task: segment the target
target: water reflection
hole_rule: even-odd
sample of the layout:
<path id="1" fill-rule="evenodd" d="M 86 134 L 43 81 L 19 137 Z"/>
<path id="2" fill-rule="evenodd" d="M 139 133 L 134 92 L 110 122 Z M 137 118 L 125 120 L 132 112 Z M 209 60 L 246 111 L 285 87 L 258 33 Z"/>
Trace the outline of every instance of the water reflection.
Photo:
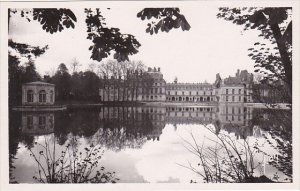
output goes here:
<path id="1" fill-rule="evenodd" d="M 30 112 L 26 113 L 22 113 L 22 119 L 21 132 L 25 135 L 44 135 L 49 134 L 54 132 L 54 113 L 51 113 Z"/>
<path id="2" fill-rule="evenodd" d="M 117 107 L 101 107 L 94 109 L 75 109 L 64 112 L 49 113 L 45 112 L 20 112 L 10 112 L 10 161 L 11 181 L 14 177 L 17 182 L 33 182 L 32 176 L 37 173 L 34 162 L 28 157 L 29 153 L 25 146 L 35 147 L 33 142 L 39 142 L 43 136 L 53 134 L 57 142 L 57 149 L 65 147 L 72 137 L 77 137 L 81 148 L 90 145 L 98 145 L 106 150 L 101 163 L 110 171 L 115 171 L 121 182 L 188 182 L 192 179 L 198 177 L 193 173 L 177 165 L 190 160 L 196 163 L 198 159 L 193 159 L 193 155 L 183 147 L 182 139 L 189 139 L 189 132 L 194 131 L 196 138 L 200 141 L 208 137 L 214 139 L 206 127 L 213 127 L 217 134 L 224 132 L 234 136 L 236 140 L 243 139 L 248 139 L 252 142 L 265 142 L 269 138 L 274 139 L 279 137 L 284 140 L 288 140 L 291 133 L 291 116 L 289 111 L 261 110 L 250 108 L 236 104 L 223 104 L 213 107 L 159 106 Z M 279 170 L 280 180 L 283 181 L 289 174 L 291 177 L 291 168 L 287 170 L 283 169 L 288 165 L 285 161 L 280 164 L 280 154 L 276 164 L 270 165 L 266 159 L 261 165 L 261 173 L 271 177 Z M 291 148 L 279 148 L 279 152 L 270 146 L 264 145 L 266 156 L 276 158 L 281 151 L 284 156 L 291 158 Z M 287 120 L 274 120 L 278 115 L 287 117 Z M 24 160 L 30 161 L 25 166 Z"/>

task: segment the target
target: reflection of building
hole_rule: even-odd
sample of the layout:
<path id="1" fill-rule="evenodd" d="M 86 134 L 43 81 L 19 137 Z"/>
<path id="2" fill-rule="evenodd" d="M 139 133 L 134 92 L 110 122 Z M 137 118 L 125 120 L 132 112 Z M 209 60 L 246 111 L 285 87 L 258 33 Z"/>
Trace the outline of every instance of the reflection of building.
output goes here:
<path id="1" fill-rule="evenodd" d="M 252 118 L 252 108 L 247 108 L 242 104 L 234 103 L 236 104 L 227 103 L 216 106 L 204 107 L 182 106 L 173 106 L 163 107 L 161 106 L 157 107 L 151 106 L 129 107 L 101 107 L 99 115 L 100 121 L 103 121 L 103 127 L 112 128 L 121 128 L 126 127 L 126 131 L 133 131 L 141 133 L 149 138 L 153 138 L 158 139 L 161 134 L 165 124 L 171 124 L 175 126 L 179 124 L 200 124 L 207 125 L 212 124 L 219 130 L 223 129 L 224 130 L 235 133 L 237 137 L 244 137 L 252 134 L 252 125 L 250 122 Z"/>
<path id="2" fill-rule="evenodd" d="M 167 107 L 166 110 L 167 110 L 166 123 L 175 124 L 211 124 L 215 119 L 215 117 L 216 107 L 187 107 L 181 106 L 183 107 L 172 106 L 174 107 Z"/>
<path id="3" fill-rule="evenodd" d="M 133 74 L 128 74 L 129 77 L 125 79 L 105 79 L 104 86 L 99 89 L 100 100 L 105 102 L 110 101 L 156 101 L 165 102 L 163 101 L 172 102 L 191 102 L 195 103 L 208 102 L 214 103 L 218 102 L 222 103 L 227 102 L 241 103 L 246 102 L 252 102 L 252 93 L 253 75 L 244 70 L 240 72 L 239 69 L 234 77 L 229 77 L 222 80 L 218 73 L 215 84 L 203 83 L 177 83 L 177 81 L 173 83 L 166 83 L 160 70 L 149 68 L 147 72 L 142 73 L 136 72 Z"/>
<path id="4" fill-rule="evenodd" d="M 22 113 L 22 132 L 25 134 L 36 135 L 40 135 L 52 133 L 54 132 L 54 113 L 40 112 L 26 112 Z"/>
<path id="5" fill-rule="evenodd" d="M 25 105 L 53 105 L 55 101 L 55 85 L 53 84 L 37 81 L 36 82 L 32 82 L 23 84 L 22 87 L 22 104 Z"/>
<path id="6" fill-rule="evenodd" d="M 166 100 L 172 102 L 210 102 L 215 100 L 214 89 L 213 85 L 208 83 L 168 83 L 166 86 Z"/>
<path id="7" fill-rule="evenodd" d="M 253 130 L 252 126 L 251 121 L 253 117 L 253 108 L 246 107 L 245 108 L 243 104 L 231 103 L 228 103 L 224 104 L 220 104 L 218 108 L 218 112 L 216 114 L 216 121 L 215 125 L 219 127 L 216 127 L 220 129 L 225 129 L 228 133 L 234 132 L 238 138 L 241 138 L 246 137 L 253 134 Z"/>
<path id="8" fill-rule="evenodd" d="M 251 108 L 246 107 L 242 106 L 244 105 L 231 103 L 232 104 L 220 104 L 218 108 L 219 110 L 217 114 L 218 116 L 217 118 L 224 124 L 233 124 L 249 126 L 248 122 L 252 119 L 252 113 L 253 109 Z"/>
<path id="9" fill-rule="evenodd" d="M 125 127 L 127 132 L 137 133 L 146 135 L 148 139 L 158 139 L 159 141 L 159 137 L 162 133 L 162 130 L 165 126 L 165 121 L 166 109 L 163 107 L 102 107 L 99 113 L 99 117 L 105 127 L 117 128 L 121 128 Z"/>

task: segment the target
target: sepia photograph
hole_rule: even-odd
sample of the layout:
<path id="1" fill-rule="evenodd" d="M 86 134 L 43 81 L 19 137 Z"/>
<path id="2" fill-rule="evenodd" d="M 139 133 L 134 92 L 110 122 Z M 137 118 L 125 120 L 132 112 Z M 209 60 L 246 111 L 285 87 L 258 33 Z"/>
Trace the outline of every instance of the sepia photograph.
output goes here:
<path id="1" fill-rule="evenodd" d="M 264 4 L 239 1 L 157 1 L 47 2 L 13 2 L 0 2 L 1 15 L 1 107 L 5 105 L 1 113 L 1 140 L 6 146 L 1 147 L 1 164 L 1 184 L 13 188 L 19 184 L 27 186 L 58 184 L 66 185 L 75 184 L 128 185 L 138 185 L 141 190 L 146 184 L 158 189 L 162 184 L 167 189 L 192 185 L 194 189 L 218 185 L 222 188 L 230 183 L 248 185 L 254 183 L 255 188 L 264 189 L 260 185 L 274 186 L 278 184 L 282 188 L 299 188 L 299 175 L 295 167 L 299 162 L 299 103 L 294 97 L 299 94 L 299 66 L 292 65 L 293 59 L 299 61 L 299 38 L 292 34 L 299 29 L 299 2 L 291 1 L 268 1 Z"/>

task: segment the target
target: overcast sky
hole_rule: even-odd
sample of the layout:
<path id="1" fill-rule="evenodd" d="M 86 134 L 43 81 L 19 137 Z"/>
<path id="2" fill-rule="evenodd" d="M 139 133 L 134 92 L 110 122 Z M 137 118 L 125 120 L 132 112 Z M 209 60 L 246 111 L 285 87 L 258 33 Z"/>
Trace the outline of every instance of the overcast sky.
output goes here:
<path id="1" fill-rule="evenodd" d="M 136 14 L 145 7 L 131 2 L 130 6 L 125 6 L 120 5 L 108 6 L 112 9 L 100 8 L 109 26 L 120 28 L 121 32 L 134 35 L 141 44 L 138 54 L 130 57 L 131 60 L 141 60 L 146 65 L 160 67 L 167 82 L 172 82 L 177 75 L 179 82 L 214 82 L 216 73 L 220 73 L 222 78 L 230 75 L 234 75 L 237 69 L 246 69 L 251 72 L 253 71 L 254 61 L 248 57 L 247 49 L 253 46 L 254 43 L 258 41 L 258 31 L 253 30 L 249 31 L 242 31 L 242 27 L 223 20 L 216 17 L 219 8 L 214 5 L 207 5 L 203 6 L 203 3 L 178 7 L 184 15 L 192 28 L 188 31 L 183 31 L 180 29 L 172 30 L 168 33 L 161 33 L 154 35 L 145 32 L 146 27 L 146 23 L 137 18 Z M 67 66 L 75 57 L 82 65 L 81 70 L 86 70 L 91 62 L 101 64 L 90 59 L 91 53 L 88 49 L 91 44 L 87 38 L 84 9 L 77 7 L 71 8 L 77 17 L 77 22 L 74 29 L 66 29 L 59 33 L 51 34 L 43 31 L 40 24 L 35 21 L 29 22 L 25 19 L 21 18 L 16 15 L 12 15 L 9 37 L 16 41 L 41 46 L 49 45 L 49 49 L 40 57 L 35 60 L 37 69 L 42 75 L 47 73 L 53 74 L 59 64 L 64 62 Z"/>

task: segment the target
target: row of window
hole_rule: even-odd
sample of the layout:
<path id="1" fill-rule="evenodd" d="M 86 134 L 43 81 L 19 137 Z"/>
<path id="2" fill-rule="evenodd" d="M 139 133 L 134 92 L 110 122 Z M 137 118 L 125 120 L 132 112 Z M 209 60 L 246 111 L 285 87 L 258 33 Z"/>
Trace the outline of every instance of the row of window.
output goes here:
<path id="1" fill-rule="evenodd" d="M 209 112 L 213 110 L 213 108 L 208 108 L 210 107 L 206 108 L 198 107 L 197 108 L 193 107 L 187 107 L 183 108 L 179 107 L 168 107 L 166 111 L 202 111 L 200 112 L 205 111 Z"/>
<path id="2" fill-rule="evenodd" d="M 242 94 L 242 92 L 243 94 L 242 89 L 238 89 L 238 90 L 239 91 L 235 92 L 235 89 L 231 89 L 231 94 L 236 94 L 238 92 L 238 94 Z M 230 89 L 226 89 L 226 94 L 229 94 Z M 244 90 L 244 94 L 246 94 L 246 90 Z"/>
<path id="3" fill-rule="evenodd" d="M 167 86 L 168 89 L 173 90 L 192 90 L 190 89 L 197 90 L 212 90 L 212 88 L 210 87 L 185 87 L 187 86 L 179 87 L 173 87 Z"/>
<path id="4" fill-rule="evenodd" d="M 39 102 L 41 103 L 45 103 L 46 101 L 46 92 L 45 90 L 41 90 L 40 92 L 39 90 Z M 33 101 L 33 90 L 28 90 L 27 93 L 27 101 L 28 103 L 32 103 Z M 52 90 L 50 92 L 50 102 L 53 102 L 54 98 L 54 94 Z"/>
<path id="5" fill-rule="evenodd" d="M 183 112 L 175 112 L 175 116 L 178 117 L 176 116 L 186 117 L 185 113 Z M 201 112 L 201 116 L 199 116 L 200 113 L 195 113 L 196 115 L 196 117 L 207 117 L 206 113 L 202 113 Z M 190 114 L 189 112 L 189 117 L 193 117 L 191 112 Z M 209 113 L 209 116 L 212 117 L 212 113 Z M 170 116 L 170 113 L 168 113 L 168 116 Z M 180 114 L 182 115 L 179 115 Z"/>
<path id="6" fill-rule="evenodd" d="M 140 92 L 144 94 L 147 93 L 156 94 L 160 93 L 161 95 L 163 92 L 163 88 L 149 88 L 151 89 L 142 88 Z M 106 90 L 106 93 L 113 93 L 117 94 L 118 92 L 123 93 L 123 90 L 120 90 L 114 89 L 115 91 Z M 137 90 L 135 89 L 131 90 L 133 89 L 129 89 L 126 91 L 125 89 L 125 94 L 127 91 L 127 94 L 130 94 L 132 92 L 136 92 Z"/>
<path id="7" fill-rule="evenodd" d="M 233 102 L 237 101 L 238 100 L 240 102 L 242 102 L 242 96 L 232 96 L 231 102 L 232 101 Z M 226 102 L 230 101 L 229 100 L 229 96 L 226 96 Z M 235 101 L 235 97 L 238 97 L 238 99 L 236 100 Z"/>
<path id="8" fill-rule="evenodd" d="M 46 116 L 42 115 L 40 116 L 38 116 L 38 126 L 40 129 L 44 129 L 46 126 Z M 28 129 L 32 129 L 33 127 L 33 116 L 27 116 L 27 127 Z M 49 120 L 49 124 L 51 125 L 52 128 L 53 123 L 54 119 L 53 121 L 53 116 L 50 116 Z"/>
<path id="9" fill-rule="evenodd" d="M 199 98 L 193 97 L 177 97 L 179 98 L 175 97 L 167 97 L 167 101 L 185 101 L 189 102 L 187 101 L 202 102 L 206 102 L 213 101 L 213 98 L 207 97 L 197 97 Z"/>
<path id="10" fill-rule="evenodd" d="M 179 95 L 180 92 L 175 91 L 175 95 Z M 185 95 L 185 92 L 183 91 L 182 90 L 181 95 Z M 211 95 L 214 93 L 212 92 L 208 92 L 208 96 L 210 94 Z M 196 95 L 200 95 L 200 94 L 197 90 Z M 189 95 L 192 95 L 192 93 L 190 90 Z M 204 90 L 203 95 L 206 95 L 206 93 Z M 168 95 L 170 95 L 170 91 L 168 91 Z"/>

